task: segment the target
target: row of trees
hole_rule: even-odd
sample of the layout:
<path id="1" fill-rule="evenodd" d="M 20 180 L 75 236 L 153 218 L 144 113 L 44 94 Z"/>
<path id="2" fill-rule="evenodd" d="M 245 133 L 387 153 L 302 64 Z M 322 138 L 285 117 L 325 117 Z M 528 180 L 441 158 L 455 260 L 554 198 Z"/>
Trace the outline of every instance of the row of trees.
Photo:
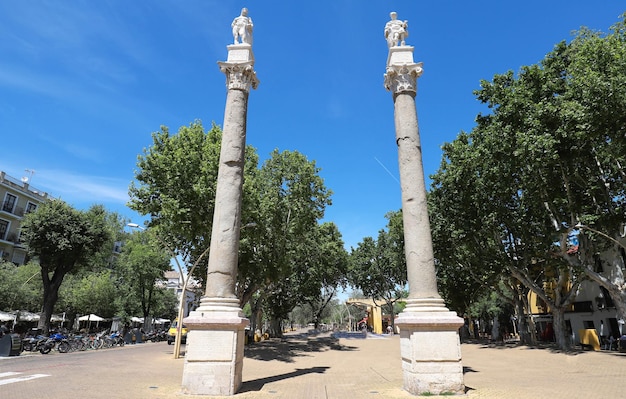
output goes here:
<path id="1" fill-rule="evenodd" d="M 442 289 L 451 306 L 462 313 L 466 311 L 487 292 L 494 292 L 517 309 L 518 315 L 525 315 L 527 292 L 532 291 L 548 305 L 552 312 L 556 340 L 560 348 L 566 349 L 569 344 L 563 312 L 574 302 L 583 281 L 591 280 L 608 290 L 621 318 L 626 318 L 626 285 L 624 279 L 625 248 L 618 244 L 626 219 L 626 53 L 626 27 L 622 19 L 606 35 L 583 28 L 570 43 L 560 42 L 539 64 L 523 67 L 517 75 L 510 71 L 483 82 L 475 96 L 491 110 L 477 117 L 477 125 L 470 133 L 462 132 L 453 142 L 443 145 L 444 157 L 440 168 L 434 176 L 429 199 L 436 255 Z M 518 330 L 523 333 L 528 330 L 523 323 Z M 532 337 L 522 336 L 527 342 Z"/>
<path id="2" fill-rule="evenodd" d="M 163 278 L 163 271 L 169 269 L 169 256 L 155 243 L 148 240 L 147 234 L 129 235 L 124 232 L 125 220 L 116 214 L 107 212 L 102 206 L 96 205 L 85 211 L 77 210 L 61 200 L 51 200 L 40 205 L 37 210 L 25 216 L 21 228 L 21 238 L 27 247 L 32 261 L 26 265 L 18 267 L 9 262 L 0 264 L 0 300 L 3 310 L 20 310 L 41 311 L 38 327 L 46 332 L 50 329 L 50 320 L 53 313 L 65 313 L 70 323 L 77 314 L 94 313 L 107 318 L 115 316 L 128 317 L 138 315 L 156 315 L 170 318 L 175 312 L 177 300 L 174 293 L 154 283 Z M 123 254 L 115 250 L 123 240 L 126 244 Z"/>
<path id="3" fill-rule="evenodd" d="M 241 240 L 238 272 L 237 293 L 242 305 L 249 304 L 255 325 L 263 314 L 272 320 L 271 334 L 281 335 L 280 323 L 296 305 L 308 304 L 315 309 L 316 322 L 340 286 L 345 286 L 348 256 L 340 233 L 333 222 L 321 223 L 326 206 L 331 204 L 331 191 L 326 188 L 315 164 L 299 152 L 274 150 L 261 166 L 255 148 L 247 145 L 244 175 Z M 221 141 L 221 129 L 215 125 L 206 132 L 200 121 L 181 128 L 174 136 L 164 127 L 153 135 L 153 144 L 139 157 L 135 183 L 130 186 L 131 201 L 128 206 L 144 215 L 150 215 L 148 229 L 153 231 L 172 247 L 186 265 L 191 265 L 209 248 Z M 206 262 L 202 262 L 194 270 L 194 278 L 201 283 L 206 277 Z"/>
<path id="4" fill-rule="evenodd" d="M 216 125 L 206 132 L 200 122 L 195 122 L 171 136 L 166 128 L 153 135 L 153 144 L 138 160 L 137 184 L 130 187 L 130 207 L 151 217 L 147 230 L 131 234 L 125 233 L 126 220 L 97 206 L 82 212 L 61 201 L 49 201 L 25 218 L 22 224 L 22 239 L 35 263 L 17 268 L 9 264 L 5 267 L 15 273 L 5 275 L 6 286 L 15 285 L 13 281 L 27 281 L 23 274 L 34 269 L 38 279 L 29 280 L 34 296 L 30 297 L 11 289 L 20 299 L 19 307 L 43 310 L 39 328 L 48 330 L 52 313 L 65 312 L 69 315 L 94 312 L 105 317 L 141 314 L 145 316 L 169 314 L 174 307 L 172 298 L 155 284 L 169 268 L 170 250 L 190 269 L 209 248 L 221 133 Z M 298 152 L 274 151 L 260 167 L 255 149 L 249 146 L 246 151 L 245 183 L 237 291 L 243 307 L 246 303 L 256 325 L 263 316 L 271 320 L 271 334 L 281 335 L 281 324 L 296 306 L 304 306 L 312 311 L 311 322 L 319 323 L 339 289 L 347 285 L 348 255 L 337 226 L 330 222 L 321 222 L 326 206 L 331 204 L 331 191 L 326 188 L 315 164 Z M 193 278 L 202 285 L 206 276 L 206 258 L 194 270 Z M 111 253 L 116 243 L 123 243 L 120 254 Z"/>
<path id="5" fill-rule="evenodd" d="M 626 130 L 626 29 L 622 20 L 606 35 L 583 28 L 570 43 L 560 42 L 539 64 L 523 67 L 517 75 L 510 71 L 482 83 L 476 97 L 490 108 L 490 113 L 478 115 L 476 128 L 445 145 L 441 167 L 434 176 L 429 203 L 440 289 L 450 308 L 462 314 L 478 314 L 491 306 L 484 303 L 494 292 L 520 315 L 527 313 L 527 294 L 531 290 L 552 308 L 557 343 L 566 349 L 564 311 L 572 304 L 583 281 L 592 280 L 608 290 L 621 316 L 626 317 L 626 287 L 623 276 L 624 248 L 616 244 L 624 223 Z M 248 304 L 255 324 L 263 313 L 272 320 L 272 334 L 281 335 L 280 322 L 297 306 L 306 306 L 317 324 L 338 290 L 352 284 L 367 296 L 383 300 L 390 309 L 402 295 L 406 283 L 401 212 L 390 212 L 387 225 L 376 238 L 367 237 L 348 255 L 338 229 L 332 222 L 321 223 L 326 206 L 331 204 L 331 191 L 326 188 L 315 164 L 297 151 L 274 151 L 261 165 L 255 149 L 247 145 L 244 178 L 241 239 L 237 290 L 242 306 Z M 130 186 L 130 208 L 150 217 L 147 231 L 167 243 L 187 266 L 193 265 L 209 247 L 222 131 L 215 124 L 207 132 L 198 120 L 172 135 L 166 127 L 153 134 L 153 143 L 138 159 L 135 183 Z M 49 319 L 64 277 L 79 266 L 93 273 L 108 255 L 98 250 L 119 231 L 100 206 L 81 213 L 54 201 L 47 216 L 44 207 L 25 219 L 23 237 L 38 260 L 42 274 L 44 315 Z M 122 257 L 134 271 L 152 279 L 168 266 L 162 250 L 149 251 L 150 240 L 140 235 L 128 242 Z M 150 299 L 155 295 L 154 284 L 141 286 L 143 313 L 150 313 Z M 206 277 L 206 262 L 200 262 L 193 277 L 202 283 Z M 528 331 L 521 316 L 520 332 Z"/>

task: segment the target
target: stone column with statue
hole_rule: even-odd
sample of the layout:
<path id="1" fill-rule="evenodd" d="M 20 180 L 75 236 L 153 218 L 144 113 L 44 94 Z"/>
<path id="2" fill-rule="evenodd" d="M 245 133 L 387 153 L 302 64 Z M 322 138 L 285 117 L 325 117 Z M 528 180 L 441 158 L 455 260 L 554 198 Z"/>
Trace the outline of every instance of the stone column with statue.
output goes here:
<path id="1" fill-rule="evenodd" d="M 423 64 L 413 62 L 413 47 L 405 44 L 405 39 L 408 35 L 408 21 L 397 21 L 397 14 L 393 11 L 384 31 L 389 50 L 384 81 L 385 88 L 392 93 L 394 104 L 394 115 L 400 174 L 405 248 L 409 293 L 405 310 L 399 314 L 395 324 L 400 328 L 401 351 L 404 389 L 415 395 L 432 394 L 464 394 L 464 387 L 459 334 L 458 330 L 463 324 L 463 319 L 447 309 L 438 291 L 428 211 L 424 173 L 415 99 L 417 88 L 417 80 L 423 72 Z"/>
<path id="2" fill-rule="evenodd" d="M 208 265 L 206 291 L 200 302 L 200 306 L 183 320 L 190 333 L 188 334 L 182 385 L 183 392 L 188 394 L 225 396 L 235 394 L 241 386 L 242 378 L 245 327 L 249 325 L 249 320 L 245 318 L 235 292 L 241 222 L 241 211 L 248 95 L 251 88 L 257 88 L 258 82 L 254 68 L 254 58 L 252 50 L 252 23 L 245 8 L 232 24 L 235 44 L 227 46 L 228 57 L 226 62 L 218 62 L 220 69 L 226 76 L 227 92 L 211 239 Z"/>

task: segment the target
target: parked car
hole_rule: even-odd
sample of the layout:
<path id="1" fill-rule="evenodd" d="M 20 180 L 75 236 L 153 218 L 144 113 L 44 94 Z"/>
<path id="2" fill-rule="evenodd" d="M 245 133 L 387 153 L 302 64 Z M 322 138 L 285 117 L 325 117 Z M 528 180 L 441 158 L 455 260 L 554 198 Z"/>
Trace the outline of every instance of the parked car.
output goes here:
<path id="1" fill-rule="evenodd" d="M 168 345 L 171 345 L 176 339 L 177 332 L 178 326 L 178 319 L 175 319 L 172 323 L 168 331 L 167 337 L 167 341 Z M 182 339 L 181 343 L 186 343 L 186 339 L 188 331 L 185 325 L 183 323 L 181 331 Z"/>

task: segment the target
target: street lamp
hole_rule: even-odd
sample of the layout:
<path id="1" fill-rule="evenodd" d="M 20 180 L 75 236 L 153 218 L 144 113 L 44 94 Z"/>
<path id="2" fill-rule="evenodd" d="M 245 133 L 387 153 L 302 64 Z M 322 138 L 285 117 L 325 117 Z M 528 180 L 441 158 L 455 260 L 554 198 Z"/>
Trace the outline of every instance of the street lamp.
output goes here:
<path id="1" fill-rule="evenodd" d="M 184 306 L 188 284 L 195 269 L 200 262 L 210 249 L 210 246 L 202 253 L 194 263 L 188 273 L 185 275 L 176 255 L 164 241 L 157 235 L 155 236 L 161 243 L 173 256 L 180 274 L 183 279 L 183 284 L 181 297 L 179 302 L 177 330 L 177 338 L 174 343 L 174 358 L 177 359 L 180 357 L 180 349 L 182 333 L 182 321 L 184 317 Z M 145 231 L 145 228 L 135 223 L 128 223 L 127 226 L 133 228 L 137 228 Z M 249 227 L 254 227 L 258 225 L 254 222 L 250 222 L 240 228 L 242 230 Z"/>
<path id="2" fill-rule="evenodd" d="M 170 253 L 174 259 L 181 277 L 183 280 L 183 286 L 181 296 L 179 300 L 178 314 L 177 333 L 174 349 L 174 358 L 177 359 L 180 357 L 180 347 L 182 339 L 182 320 L 184 316 L 184 305 L 186 297 L 186 291 L 189 280 L 194 269 L 199 262 L 208 251 L 210 249 L 205 250 L 195 263 L 188 275 L 185 275 L 175 252 L 157 235 L 154 235 L 157 239 Z M 131 228 L 136 228 L 145 231 L 145 228 L 135 223 L 127 223 L 127 226 Z"/>

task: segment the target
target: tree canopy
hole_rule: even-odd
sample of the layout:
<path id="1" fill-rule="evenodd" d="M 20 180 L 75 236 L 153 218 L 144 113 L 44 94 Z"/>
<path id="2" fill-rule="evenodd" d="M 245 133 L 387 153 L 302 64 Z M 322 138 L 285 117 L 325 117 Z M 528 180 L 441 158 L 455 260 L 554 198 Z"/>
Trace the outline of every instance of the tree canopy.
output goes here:
<path id="1" fill-rule="evenodd" d="M 237 290 L 242 306 L 264 287 L 263 297 L 269 301 L 273 294 L 286 303 L 282 306 L 274 301 L 273 311 L 284 315 L 300 302 L 322 296 L 318 287 L 336 285 L 342 280 L 341 264 L 346 255 L 337 250 L 341 237 L 336 227 L 318 225 L 326 206 L 331 205 L 331 191 L 326 188 L 315 163 L 296 151 L 273 151 L 260 167 L 256 149 L 247 145 L 244 175 L 241 236 Z M 213 212 L 222 131 L 215 124 L 207 133 L 198 120 L 188 127 L 181 127 L 177 134 L 171 135 L 166 127 L 153 134 L 153 145 L 138 158 L 136 181 L 129 189 L 131 197 L 129 207 L 151 217 L 148 225 L 181 256 L 188 267 L 210 246 Z M 279 294 L 279 285 L 300 278 L 302 285 L 289 285 L 289 291 L 298 293 L 296 300 L 285 293 Z M 196 269 L 196 278 L 202 282 L 206 277 L 206 261 Z M 326 268 L 338 272 L 332 278 L 320 272 L 322 262 Z M 281 307 L 288 310 L 278 312 Z"/>
<path id="2" fill-rule="evenodd" d="M 387 229 L 380 230 L 377 239 L 366 237 L 358 244 L 357 248 L 353 248 L 349 260 L 348 279 L 351 285 L 361 290 L 365 297 L 371 298 L 375 301 L 382 301 L 392 313 L 393 321 L 394 303 L 406 296 L 407 272 L 404 254 L 404 241 L 401 210 L 400 212 L 391 212 L 386 215 L 388 220 Z"/>
<path id="3" fill-rule="evenodd" d="M 587 278 L 594 279 L 622 301 L 617 310 L 624 317 L 623 273 L 613 274 L 613 281 L 595 272 L 594 255 L 613 247 L 614 243 L 577 226 L 588 226 L 614 237 L 626 221 L 624 214 L 625 186 L 623 167 L 626 155 L 626 32 L 622 20 L 608 34 L 582 29 L 570 43 L 560 42 L 539 64 L 522 67 L 517 76 L 511 71 L 495 76 L 492 81 L 482 81 L 476 97 L 491 110 L 477 116 L 477 126 L 469 133 L 462 132 L 454 142 L 444 145 L 444 158 L 438 172 L 434 175 L 430 201 L 435 218 L 434 240 L 441 265 L 449 276 L 457 276 L 461 282 L 472 274 L 478 282 L 494 285 L 498 278 L 512 277 L 538 295 L 552 309 L 558 346 L 567 347 L 563 314 L 568 305 L 574 301 L 578 285 Z M 616 250 L 612 265 L 624 264 Z"/>
<path id="4" fill-rule="evenodd" d="M 95 205 L 85 212 L 77 210 L 61 200 L 51 200 L 41 204 L 35 211 L 28 214 L 23 219 L 21 236 L 28 249 L 29 255 L 37 259 L 41 270 L 41 276 L 43 284 L 43 309 L 39 323 L 39 327 L 46 332 L 50 329 L 50 318 L 58 298 L 59 289 L 66 274 L 76 270 L 80 266 L 88 263 L 89 256 L 98 252 L 110 237 L 105 220 L 106 212 L 102 206 Z"/>
<path id="5" fill-rule="evenodd" d="M 167 249 L 162 248 L 162 244 L 153 238 L 150 230 L 131 233 L 126 241 L 121 255 L 117 263 L 116 272 L 118 283 L 125 290 L 124 295 L 118 298 L 118 303 L 123 313 L 127 315 L 132 315 L 139 311 L 146 320 L 154 314 L 153 310 L 161 298 L 158 292 L 166 287 L 159 287 L 156 283 L 163 280 L 165 271 L 171 270 L 170 260 L 171 256 Z"/>

